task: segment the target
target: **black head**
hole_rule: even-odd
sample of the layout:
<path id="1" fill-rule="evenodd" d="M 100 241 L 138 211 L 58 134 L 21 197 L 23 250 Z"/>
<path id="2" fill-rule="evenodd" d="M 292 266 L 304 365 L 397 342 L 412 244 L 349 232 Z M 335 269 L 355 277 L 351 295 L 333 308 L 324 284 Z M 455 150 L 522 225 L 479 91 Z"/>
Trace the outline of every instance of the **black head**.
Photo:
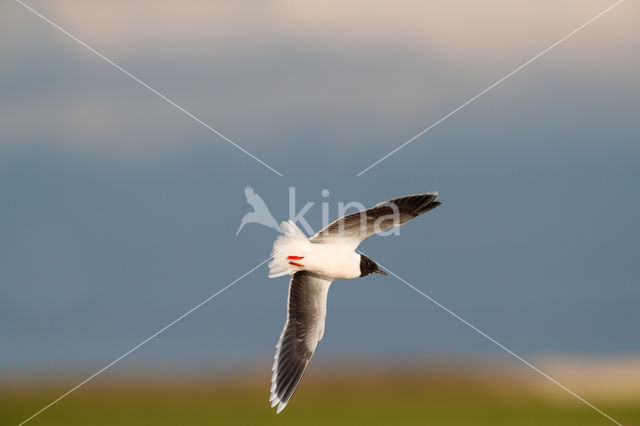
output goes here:
<path id="1" fill-rule="evenodd" d="M 377 274 L 388 275 L 384 271 L 380 270 L 377 264 L 369 258 L 363 255 L 359 255 L 361 256 L 360 265 L 361 277 L 369 275 L 373 273 L 379 273 Z"/>

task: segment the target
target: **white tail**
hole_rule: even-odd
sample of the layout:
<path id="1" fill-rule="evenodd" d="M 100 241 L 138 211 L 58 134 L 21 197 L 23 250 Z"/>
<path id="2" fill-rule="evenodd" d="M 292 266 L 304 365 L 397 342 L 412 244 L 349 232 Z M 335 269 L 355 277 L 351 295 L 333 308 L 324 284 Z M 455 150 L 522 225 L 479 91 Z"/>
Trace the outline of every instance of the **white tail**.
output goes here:
<path id="1" fill-rule="evenodd" d="M 269 264 L 269 277 L 272 278 L 294 273 L 302 270 L 301 262 L 308 252 L 311 244 L 306 235 L 299 229 L 295 223 L 290 220 L 279 225 L 284 234 L 279 236 L 274 243 L 271 255 L 273 259 Z"/>

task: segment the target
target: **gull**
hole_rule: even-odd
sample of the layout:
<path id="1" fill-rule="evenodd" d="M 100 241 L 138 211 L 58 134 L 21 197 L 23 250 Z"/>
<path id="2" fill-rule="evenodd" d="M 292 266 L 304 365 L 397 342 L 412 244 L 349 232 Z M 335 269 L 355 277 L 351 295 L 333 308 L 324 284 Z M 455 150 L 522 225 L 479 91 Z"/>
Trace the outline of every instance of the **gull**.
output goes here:
<path id="1" fill-rule="evenodd" d="M 273 260 L 269 264 L 269 278 L 291 275 L 288 297 L 287 319 L 276 347 L 273 366 L 270 393 L 271 408 L 277 406 L 277 414 L 284 409 L 298 386 L 316 348 L 324 333 L 327 296 L 330 285 L 334 279 L 354 279 L 376 273 L 386 275 L 373 260 L 355 251 L 359 244 L 370 235 L 389 230 L 439 206 L 442 201 L 436 201 L 437 191 L 396 198 L 377 205 L 369 209 L 344 216 L 309 238 L 291 221 L 282 222 L 280 226 L 284 234 L 279 236 L 274 243 L 272 253 Z"/>

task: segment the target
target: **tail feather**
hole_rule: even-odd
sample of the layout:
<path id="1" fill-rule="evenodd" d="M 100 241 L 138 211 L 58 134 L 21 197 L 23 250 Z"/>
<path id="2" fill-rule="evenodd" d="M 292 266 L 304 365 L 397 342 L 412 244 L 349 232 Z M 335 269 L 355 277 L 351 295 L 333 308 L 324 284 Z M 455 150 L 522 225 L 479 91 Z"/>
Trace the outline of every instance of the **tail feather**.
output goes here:
<path id="1" fill-rule="evenodd" d="M 311 243 L 305 234 L 299 229 L 295 223 L 290 221 L 280 223 L 280 227 L 284 234 L 279 236 L 274 243 L 271 255 L 273 259 L 269 264 L 269 277 L 272 278 L 297 272 L 301 270 L 301 262 L 304 257 L 309 249 Z M 292 263 L 291 259 L 297 260 Z"/>

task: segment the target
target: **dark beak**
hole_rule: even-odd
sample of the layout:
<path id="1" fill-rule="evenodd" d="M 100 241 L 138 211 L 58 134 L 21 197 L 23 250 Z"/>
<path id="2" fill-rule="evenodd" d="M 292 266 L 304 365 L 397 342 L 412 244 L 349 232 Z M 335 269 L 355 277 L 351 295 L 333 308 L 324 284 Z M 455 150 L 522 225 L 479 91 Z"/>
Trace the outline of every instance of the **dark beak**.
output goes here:
<path id="1" fill-rule="evenodd" d="M 376 273 L 386 276 L 388 275 L 387 273 L 379 269 L 377 269 L 373 272 Z"/>

